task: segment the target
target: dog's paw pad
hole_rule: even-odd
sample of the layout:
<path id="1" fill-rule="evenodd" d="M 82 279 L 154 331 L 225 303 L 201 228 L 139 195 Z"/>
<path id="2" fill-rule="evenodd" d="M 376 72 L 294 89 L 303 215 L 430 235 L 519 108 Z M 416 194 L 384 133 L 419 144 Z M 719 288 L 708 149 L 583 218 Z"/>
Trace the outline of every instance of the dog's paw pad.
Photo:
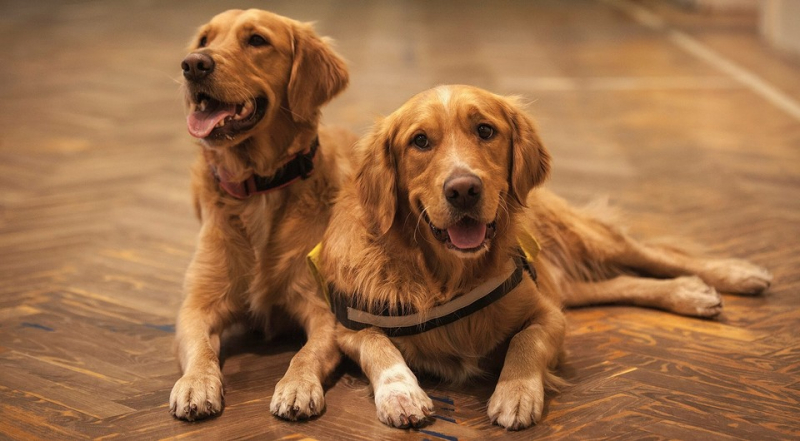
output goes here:
<path id="1" fill-rule="evenodd" d="M 703 274 L 703 278 L 710 284 L 722 292 L 726 293 L 746 295 L 758 295 L 768 289 L 772 282 L 773 277 L 767 270 L 744 260 L 736 259 L 725 259 L 723 260 L 716 260 L 709 263 L 707 271 Z"/>
<path id="2" fill-rule="evenodd" d="M 528 427 L 540 420 L 544 406 L 544 389 L 541 375 L 534 375 L 533 378 L 502 380 L 498 383 L 496 388 L 488 403 L 487 411 L 490 421 L 509 430 L 520 430 Z"/>
<path id="3" fill-rule="evenodd" d="M 383 423 L 393 427 L 401 428 L 420 427 L 426 424 L 433 411 L 433 402 L 417 384 L 404 381 L 398 381 L 378 386 L 375 391 L 375 400 L 378 417 Z"/>
<path id="4" fill-rule="evenodd" d="M 218 414 L 222 409 L 224 401 L 222 383 L 220 377 L 216 375 L 197 375 L 191 374 L 184 376 L 177 381 L 172 390 L 170 397 L 170 412 L 175 418 L 191 421 L 206 418 Z"/>
<path id="5" fill-rule="evenodd" d="M 311 377 L 307 378 L 291 378 L 285 377 L 277 383 L 270 405 L 270 412 L 283 419 L 294 421 L 311 418 L 318 415 L 323 410 L 325 405 L 323 388 L 319 380 Z"/>
<path id="6" fill-rule="evenodd" d="M 708 285 L 701 279 L 695 276 L 681 277 L 668 281 L 670 288 L 668 294 L 663 298 L 664 304 L 664 308 L 673 312 L 689 316 L 704 317 L 714 317 L 720 314 L 723 308 L 721 297 L 714 288 Z"/>

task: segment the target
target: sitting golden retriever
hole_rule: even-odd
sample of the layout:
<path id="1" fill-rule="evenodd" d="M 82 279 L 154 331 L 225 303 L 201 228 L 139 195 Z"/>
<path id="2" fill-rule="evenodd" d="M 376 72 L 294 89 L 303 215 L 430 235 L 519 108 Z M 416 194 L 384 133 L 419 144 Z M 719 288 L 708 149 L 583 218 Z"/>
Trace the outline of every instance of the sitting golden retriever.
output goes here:
<path id="1" fill-rule="evenodd" d="M 433 410 L 432 402 L 420 387 L 410 367 L 457 383 L 494 369 L 500 376 L 487 408 L 490 421 L 512 430 L 528 427 L 541 419 L 545 390 L 561 383 L 553 373 L 563 352 L 565 320 L 561 307 L 614 302 L 661 308 L 681 314 L 711 318 L 722 311 L 718 291 L 756 295 L 767 288 L 772 277 L 765 271 L 742 260 L 710 260 L 697 258 L 671 248 L 644 245 L 623 234 L 618 228 L 584 214 L 538 186 L 547 178 L 551 160 L 530 119 L 518 108 L 517 101 L 468 86 L 441 86 L 418 95 L 380 122 L 358 146 L 359 160 L 352 182 L 343 186 L 316 261 L 327 286 L 330 304 L 338 319 L 337 340 L 344 353 L 357 362 L 372 384 L 379 420 L 393 427 L 421 426 Z M 632 274 L 645 274 L 658 278 L 643 278 Z"/>
<path id="2" fill-rule="evenodd" d="M 344 63 L 308 25 L 261 10 L 231 10 L 216 16 L 199 30 L 182 65 L 185 82 L 188 130 L 203 147 L 193 170 L 192 185 L 201 226 L 197 248 L 185 277 L 185 296 L 176 324 L 176 348 L 183 373 L 170 394 L 170 412 L 179 419 L 194 420 L 220 413 L 223 405 L 223 384 L 219 361 L 220 335 L 233 324 L 243 322 L 270 335 L 289 319 L 306 331 L 308 341 L 294 357 L 283 379 L 276 385 L 269 410 L 277 416 L 293 420 L 318 415 L 324 406 L 322 382 L 336 366 L 341 356 L 334 338 L 334 319 L 304 263 L 305 255 L 322 237 L 328 220 L 331 202 L 340 184 L 342 170 L 346 169 L 355 136 L 344 131 L 318 129 L 319 108 L 346 87 L 349 77 Z"/>

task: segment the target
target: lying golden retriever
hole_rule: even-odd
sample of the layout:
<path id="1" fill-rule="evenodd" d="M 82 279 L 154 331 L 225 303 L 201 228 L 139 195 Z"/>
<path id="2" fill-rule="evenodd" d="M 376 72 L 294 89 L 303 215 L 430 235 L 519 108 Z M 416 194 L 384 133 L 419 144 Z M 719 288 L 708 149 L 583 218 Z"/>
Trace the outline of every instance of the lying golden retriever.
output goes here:
<path id="1" fill-rule="evenodd" d="M 272 414 L 291 420 L 318 415 L 324 406 L 322 382 L 336 366 L 341 356 L 334 339 L 334 320 L 304 264 L 305 255 L 321 238 L 327 224 L 331 202 L 339 186 L 356 136 L 344 131 L 318 129 L 319 108 L 346 87 L 349 77 L 344 63 L 308 25 L 261 10 L 231 10 L 216 16 L 199 30 L 182 65 L 185 82 L 188 130 L 203 147 L 193 170 L 192 185 L 201 226 L 197 248 L 185 277 L 185 296 L 176 324 L 176 348 L 183 373 L 170 394 L 170 412 L 179 419 L 194 420 L 220 413 L 223 406 L 223 383 L 219 360 L 220 336 L 231 324 L 245 322 L 271 336 L 287 318 L 304 329 L 309 340 L 294 357 L 283 379 L 276 384 L 270 407 Z"/>
<path id="2" fill-rule="evenodd" d="M 645 245 L 622 233 L 618 228 L 586 215 L 539 186 L 548 176 L 551 160 L 531 121 L 519 108 L 516 101 L 468 86 L 444 86 L 419 94 L 381 122 L 359 143 L 359 159 L 353 183 L 343 186 L 317 259 L 322 277 L 327 280 L 331 305 L 338 318 L 337 340 L 344 353 L 357 362 L 372 384 L 379 420 L 393 427 L 421 426 L 434 408 L 409 367 L 458 383 L 493 369 L 493 362 L 502 363 L 496 388 L 487 405 L 489 420 L 510 430 L 528 427 L 541 419 L 545 389 L 560 385 L 553 372 L 563 352 L 565 320 L 561 307 L 614 302 L 661 308 L 681 314 L 710 317 L 721 313 L 719 291 L 754 295 L 768 288 L 771 277 L 766 271 L 741 260 L 704 260 L 667 247 Z M 643 278 L 632 274 L 646 274 L 658 278 Z"/>

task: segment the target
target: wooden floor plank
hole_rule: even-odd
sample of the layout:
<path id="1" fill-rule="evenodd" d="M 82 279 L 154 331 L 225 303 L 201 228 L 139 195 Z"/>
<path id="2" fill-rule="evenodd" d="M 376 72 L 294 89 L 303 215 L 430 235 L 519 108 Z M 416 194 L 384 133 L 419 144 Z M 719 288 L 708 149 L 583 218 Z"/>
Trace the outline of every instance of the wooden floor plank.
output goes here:
<path id="1" fill-rule="evenodd" d="M 0 257 L 0 438 L 21 439 L 273 439 L 452 440 L 456 439 L 759 440 L 800 438 L 800 257 L 800 120 L 735 74 L 745 70 L 789 101 L 800 102 L 800 60 L 764 45 L 755 12 L 715 13 L 682 7 L 669 0 L 536 0 L 436 2 L 275 1 L 71 2 L 4 2 L 0 8 Z M 324 121 L 364 133 L 377 116 L 388 114 L 413 94 L 441 83 L 470 83 L 501 94 L 521 94 L 555 160 L 549 187 L 579 206 L 606 199 L 633 235 L 701 248 L 708 254 L 749 259 L 772 270 L 775 283 L 764 297 L 723 296 L 726 311 L 717 320 L 698 320 L 628 307 L 596 307 L 568 310 L 567 358 L 557 372 L 571 384 L 546 398 L 545 420 L 525 432 L 507 432 L 489 423 L 485 406 L 494 386 L 490 378 L 459 388 L 428 378 L 421 383 L 437 404 L 437 419 L 421 431 L 388 429 L 377 420 L 368 382 L 352 363 L 345 363 L 326 390 L 326 413 L 307 423 L 288 423 L 272 417 L 268 409 L 274 388 L 302 341 L 286 335 L 269 342 L 251 333 L 223 345 L 227 408 L 220 417 L 199 424 L 176 421 L 168 414 L 168 395 L 179 374 L 172 348 L 184 272 L 193 254 L 198 227 L 189 192 L 189 169 L 199 148 L 187 134 L 178 79 L 186 42 L 197 27 L 227 7 L 265 7 L 300 20 L 315 21 L 320 33 L 334 37 L 351 70 L 351 87 L 324 109 Z M 722 69 L 707 53 L 736 66 Z M 687 49 L 686 40 L 710 53 Z"/>

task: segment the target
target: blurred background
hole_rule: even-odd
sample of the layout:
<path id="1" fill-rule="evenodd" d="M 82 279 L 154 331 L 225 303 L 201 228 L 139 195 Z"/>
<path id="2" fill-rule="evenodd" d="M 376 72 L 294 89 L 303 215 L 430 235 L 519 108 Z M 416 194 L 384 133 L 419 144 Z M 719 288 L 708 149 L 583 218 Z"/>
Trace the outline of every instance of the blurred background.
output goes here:
<path id="1" fill-rule="evenodd" d="M 315 21 L 318 33 L 332 37 L 351 70 L 351 87 L 324 109 L 324 123 L 344 126 L 362 135 L 379 115 L 387 115 L 415 93 L 440 84 L 464 83 L 523 97 L 555 159 L 551 188 L 577 205 L 608 197 L 636 237 L 680 236 L 705 246 L 709 253 L 750 259 L 774 272 L 776 284 L 764 298 L 725 297 L 726 311 L 718 321 L 695 320 L 631 308 L 586 308 L 569 312 L 568 359 L 560 372 L 574 385 L 550 399 L 544 423 L 514 438 L 601 438 L 615 433 L 634 439 L 785 439 L 799 436 L 800 371 L 798 242 L 800 227 L 800 2 L 789 0 L 273 1 L 28 1 L 0 0 L 0 380 L 0 435 L 12 438 L 159 437 L 177 436 L 348 439 L 472 439 L 511 436 L 486 422 L 485 402 L 492 390 L 489 383 L 464 390 L 433 383 L 427 389 L 441 396 L 441 417 L 425 432 L 392 431 L 378 424 L 365 379 L 350 366 L 328 392 L 328 412 L 309 424 L 284 424 L 267 414 L 270 396 L 298 343 L 287 339 L 269 345 L 256 339 L 231 352 L 225 363 L 227 409 L 221 418 L 197 425 L 174 421 L 167 412 L 168 394 L 179 373 L 171 348 L 183 274 L 193 251 L 198 225 L 190 201 L 188 168 L 200 149 L 186 132 L 179 65 L 196 28 L 227 8 L 262 8 L 303 21 Z"/>

